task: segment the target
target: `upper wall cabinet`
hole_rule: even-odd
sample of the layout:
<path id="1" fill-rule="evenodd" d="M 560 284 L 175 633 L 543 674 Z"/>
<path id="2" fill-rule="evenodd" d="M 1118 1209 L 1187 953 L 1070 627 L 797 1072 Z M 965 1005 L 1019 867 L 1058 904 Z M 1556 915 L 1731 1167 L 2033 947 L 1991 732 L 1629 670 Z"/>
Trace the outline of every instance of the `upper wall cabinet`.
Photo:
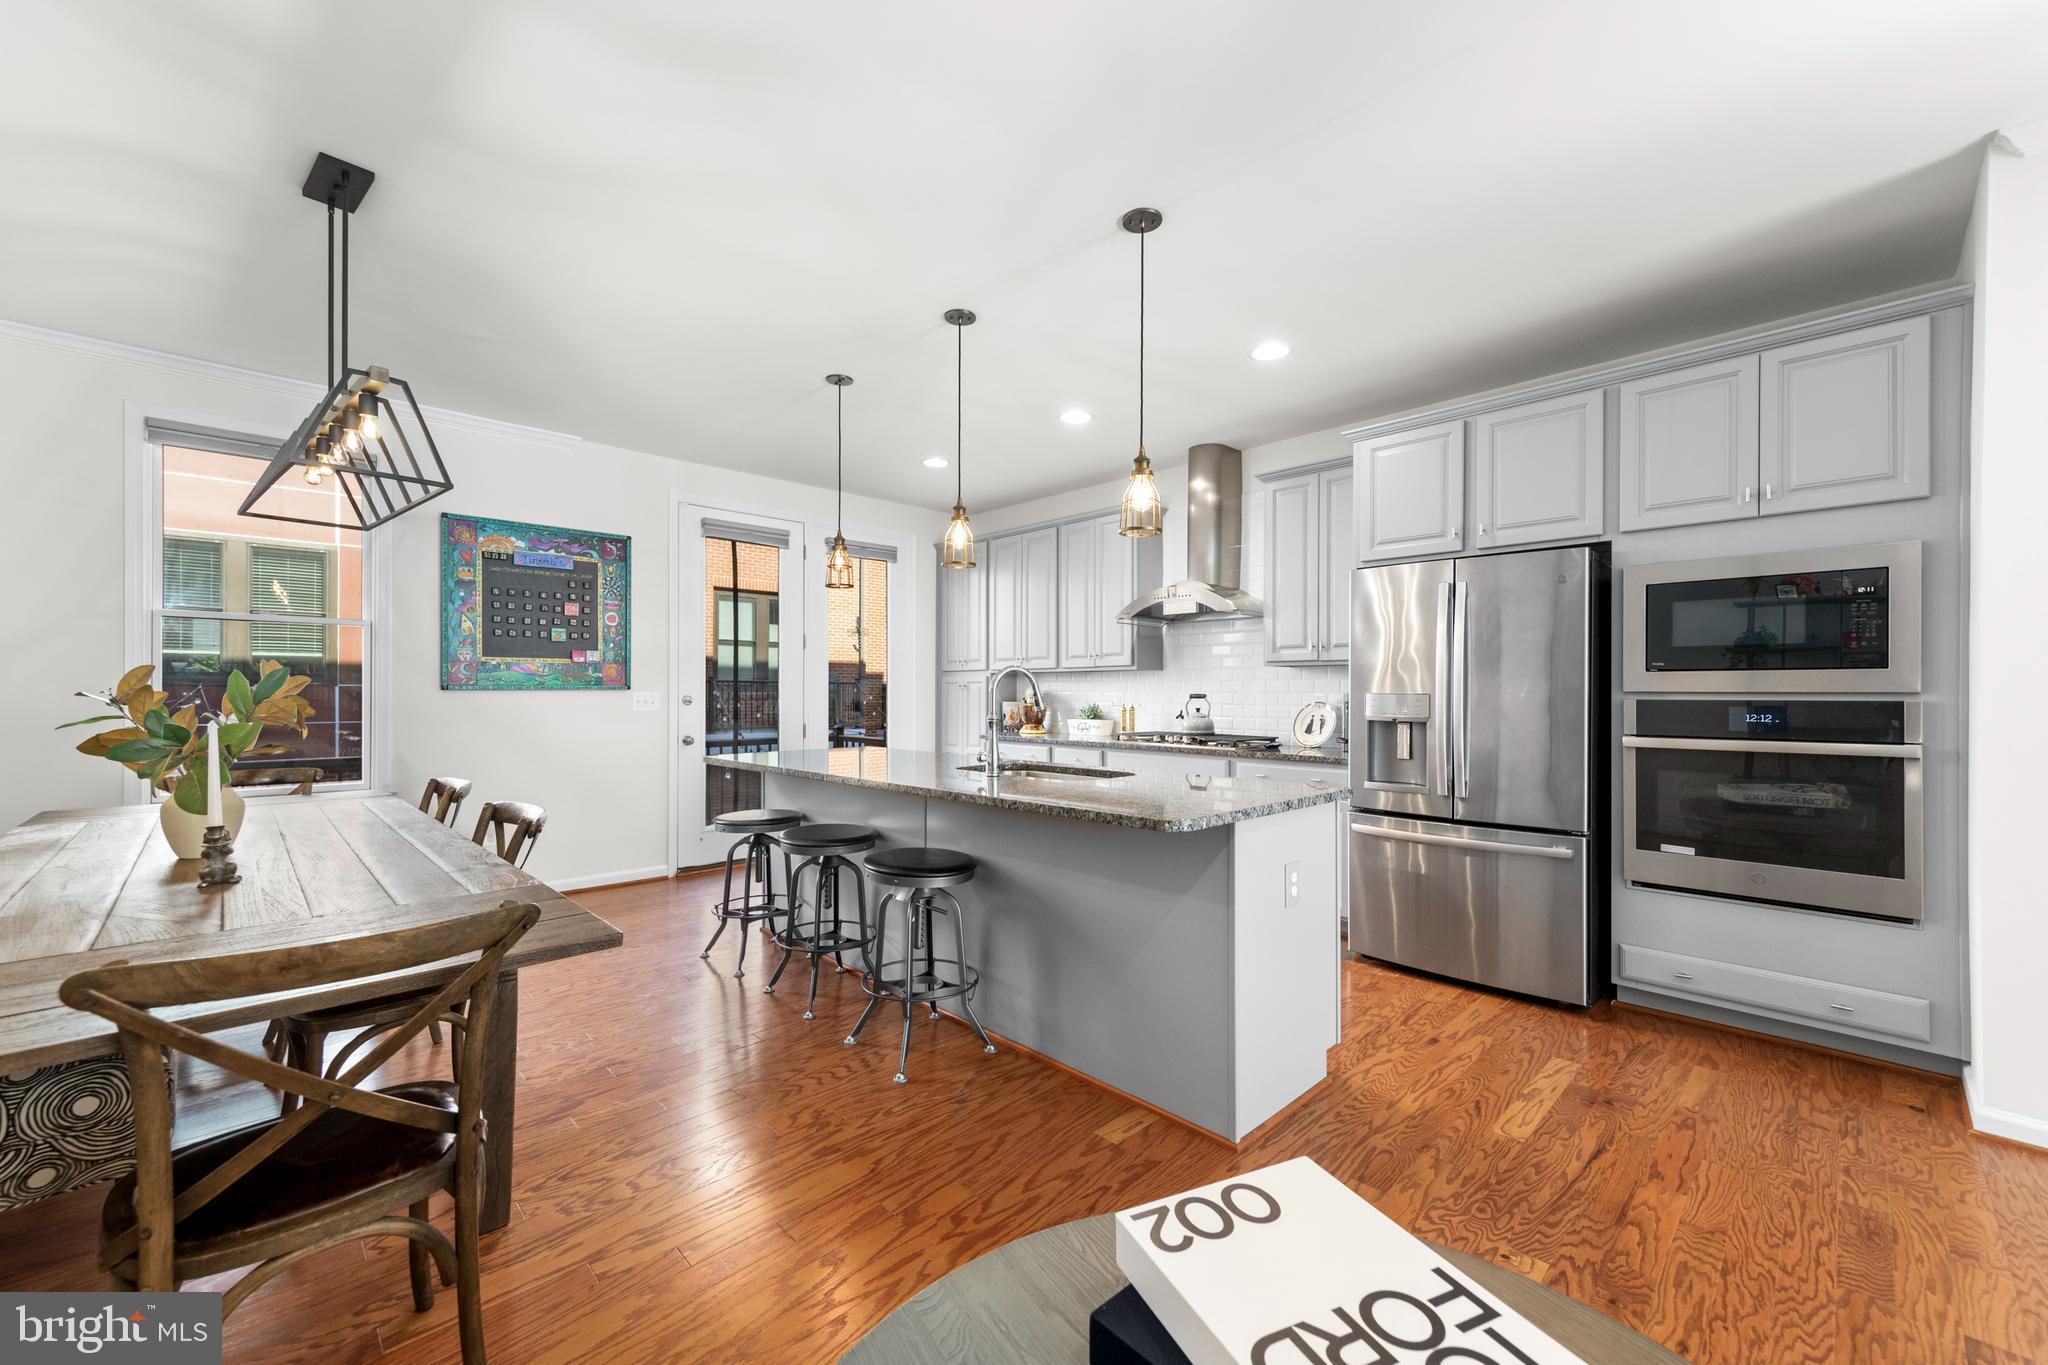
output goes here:
<path id="1" fill-rule="evenodd" d="M 1112 513 L 1059 526 L 1060 618 L 1059 666 L 1062 670 L 1157 668 L 1163 663 L 1163 645 L 1158 628 L 1144 630 L 1118 621 L 1118 613 L 1142 590 L 1158 586 L 1163 566 L 1160 538 L 1132 538 L 1121 535 L 1119 514 Z"/>
<path id="2" fill-rule="evenodd" d="M 940 671 L 983 670 L 987 669 L 988 616 L 987 559 L 990 547 L 983 545 L 974 568 L 962 569 L 938 568 Z"/>
<path id="3" fill-rule="evenodd" d="M 1760 511 L 1766 515 L 1928 496 L 1930 489 L 1930 430 L 1931 348 L 1929 319 L 1923 315 L 1769 350 L 1762 355 L 1759 461 Z"/>
<path id="4" fill-rule="evenodd" d="M 1353 444 L 1356 561 L 1455 553 L 1463 548 L 1464 490 L 1464 423 L 1453 421 L 1391 434 L 1361 438 Z"/>
<path id="5" fill-rule="evenodd" d="M 1017 665 L 1037 669 L 1058 666 L 1058 528 L 1050 527 L 989 539 L 988 548 L 989 668 Z"/>
<path id="6" fill-rule="evenodd" d="M 1758 358 L 1752 355 L 1699 365 L 1619 385 L 1619 526 L 1623 532 L 1755 516 L 1758 426 Z"/>
<path id="7" fill-rule="evenodd" d="M 1604 532 L 1605 488 L 1605 390 L 1597 388 L 1481 415 L 1473 423 L 1473 545 L 1483 548 L 1600 536 Z"/>
<path id="8" fill-rule="evenodd" d="M 1338 663 L 1348 660 L 1350 578 L 1356 554 L 1353 532 L 1355 475 L 1350 465 L 1280 475 L 1267 481 L 1264 521 L 1264 627 L 1267 662 L 1278 664 Z"/>

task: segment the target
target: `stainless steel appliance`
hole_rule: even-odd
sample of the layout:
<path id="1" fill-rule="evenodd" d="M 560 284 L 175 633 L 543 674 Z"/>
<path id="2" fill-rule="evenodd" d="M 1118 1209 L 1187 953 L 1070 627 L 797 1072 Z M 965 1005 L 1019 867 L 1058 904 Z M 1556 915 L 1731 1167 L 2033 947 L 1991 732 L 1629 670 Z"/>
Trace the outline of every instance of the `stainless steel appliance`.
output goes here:
<path id="1" fill-rule="evenodd" d="M 1905 700 L 1647 697 L 1625 702 L 1623 872 L 1631 883 L 1789 906 L 1918 922 L 1924 901 L 1921 703 Z"/>
<path id="2" fill-rule="evenodd" d="M 1604 732 L 1606 556 L 1599 548 L 1579 547 L 1358 569 L 1352 582 L 1350 927 L 1352 946 L 1369 956 L 1517 992 L 1584 1005 L 1605 989 L 1606 852 L 1598 831 L 1602 787 L 1593 748 Z"/>
<path id="3" fill-rule="evenodd" d="M 1624 692 L 1908 693 L 1920 690 L 1921 543 L 1901 542 L 1629 567 L 1624 570 Z"/>
<path id="4" fill-rule="evenodd" d="M 1167 744 L 1181 746 L 1251 751 L 1271 750 L 1277 747 L 1277 738 L 1273 736 L 1255 736 L 1214 732 L 1188 733 L 1177 731 L 1128 731 L 1113 737 L 1119 742 Z"/>
<path id="5" fill-rule="evenodd" d="M 1122 623 L 1149 622 L 1156 625 L 1184 619 L 1257 617 L 1262 612 L 1259 602 L 1240 587 L 1242 548 L 1242 456 L 1240 450 L 1217 443 L 1204 443 L 1188 449 L 1186 515 L 1187 578 L 1140 594 L 1121 609 L 1117 618 Z"/>

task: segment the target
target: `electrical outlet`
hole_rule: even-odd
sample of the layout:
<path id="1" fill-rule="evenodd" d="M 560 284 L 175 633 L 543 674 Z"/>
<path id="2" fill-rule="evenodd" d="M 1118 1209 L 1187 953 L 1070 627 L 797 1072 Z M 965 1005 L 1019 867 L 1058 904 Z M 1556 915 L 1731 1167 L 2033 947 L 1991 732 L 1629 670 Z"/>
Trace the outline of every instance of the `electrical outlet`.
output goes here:
<path id="1" fill-rule="evenodd" d="M 1290 862 L 1283 866 L 1284 886 L 1283 907 L 1292 907 L 1298 904 L 1301 892 L 1301 866 L 1299 862 Z"/>
<path id="2" fill-rule="evenodd" d="M 632 693 L 632 702 L 633 710 L 637 712 L 658 712 L 661 708 L 661 694 L 657 692 L 646 691 Z"/>

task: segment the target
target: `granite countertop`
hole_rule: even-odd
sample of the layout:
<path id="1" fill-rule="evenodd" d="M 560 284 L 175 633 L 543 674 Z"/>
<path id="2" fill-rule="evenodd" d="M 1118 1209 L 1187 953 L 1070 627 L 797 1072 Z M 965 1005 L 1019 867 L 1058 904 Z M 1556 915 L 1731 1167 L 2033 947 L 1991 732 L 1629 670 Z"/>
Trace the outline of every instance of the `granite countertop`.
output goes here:
<path id="1" fill-rule="evenodd" d="M 1068 738 L 1049 734 L 1044 737 L 1025 737 L 1006 732 L 1002 737 L 1003 743 L 1047 744 L 1062 747 L 1116 749 L 1203 755 L 1263 761 L 1279 761 L 1342 767 L 1348 763 L 1348 749 L 1341 742 L 1318 749 L 1305 748 L 1291 741 L 1282 741 L 1273 749 L 1240 749 L 1201 744 L 1117 739 Z"/>
<path id="2" fill-rule="evenodd" d="M 737 769 L 753 769 L 1024 812 L 1161 832 L 1195 832 L 1302 808 L 1349 800 L 1349 785 L 1319 775 L 1296 782 L 1264 777 L 1230 778 L 1200 774 L 1137 773 L 1121 777 L 1001 774 L 992 782 L 979 771 L 962 771 L 962 765 L 978 761 L 972 755 L 859 747 L 854 748 L 704 756 L 708 764 Z"/>

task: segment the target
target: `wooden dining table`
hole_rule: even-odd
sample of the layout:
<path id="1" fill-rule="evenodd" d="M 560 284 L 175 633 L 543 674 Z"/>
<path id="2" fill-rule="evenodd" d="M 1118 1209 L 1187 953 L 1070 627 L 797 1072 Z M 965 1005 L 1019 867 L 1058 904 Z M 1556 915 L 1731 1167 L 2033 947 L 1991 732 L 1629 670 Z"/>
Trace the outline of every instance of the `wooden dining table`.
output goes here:
<path id="1" fill-rule="evenodd" d="M 491 1133 L 482 1228 L 491 1231 L 510 1220 L 519 970 L 537 963 L 618 947 L 624 938 L 617 928 L 388 792 L 252 798 L 233 850 L 241 880 L 225 887 L 200 888 L 198 860 L 176 860 L 159 830 L 158 810 L 148 805 L 43 812 L 0 836 L 0 1075 L 48 1064 L 118 1054 L 117 1036 L 109 1022 L 60 1004 L 57 986 L 75 972 L 119 962 L 147 962 L 308 945 L 454 918 L 513 900 L 538 905 L 541 918 L 504 960 L 487 1031 L 483 1106 Z M 322 987 L 159 1011 L 196 1029 L 215 1031 L 447 982 L 466 964 L 455 961 Z"/>

